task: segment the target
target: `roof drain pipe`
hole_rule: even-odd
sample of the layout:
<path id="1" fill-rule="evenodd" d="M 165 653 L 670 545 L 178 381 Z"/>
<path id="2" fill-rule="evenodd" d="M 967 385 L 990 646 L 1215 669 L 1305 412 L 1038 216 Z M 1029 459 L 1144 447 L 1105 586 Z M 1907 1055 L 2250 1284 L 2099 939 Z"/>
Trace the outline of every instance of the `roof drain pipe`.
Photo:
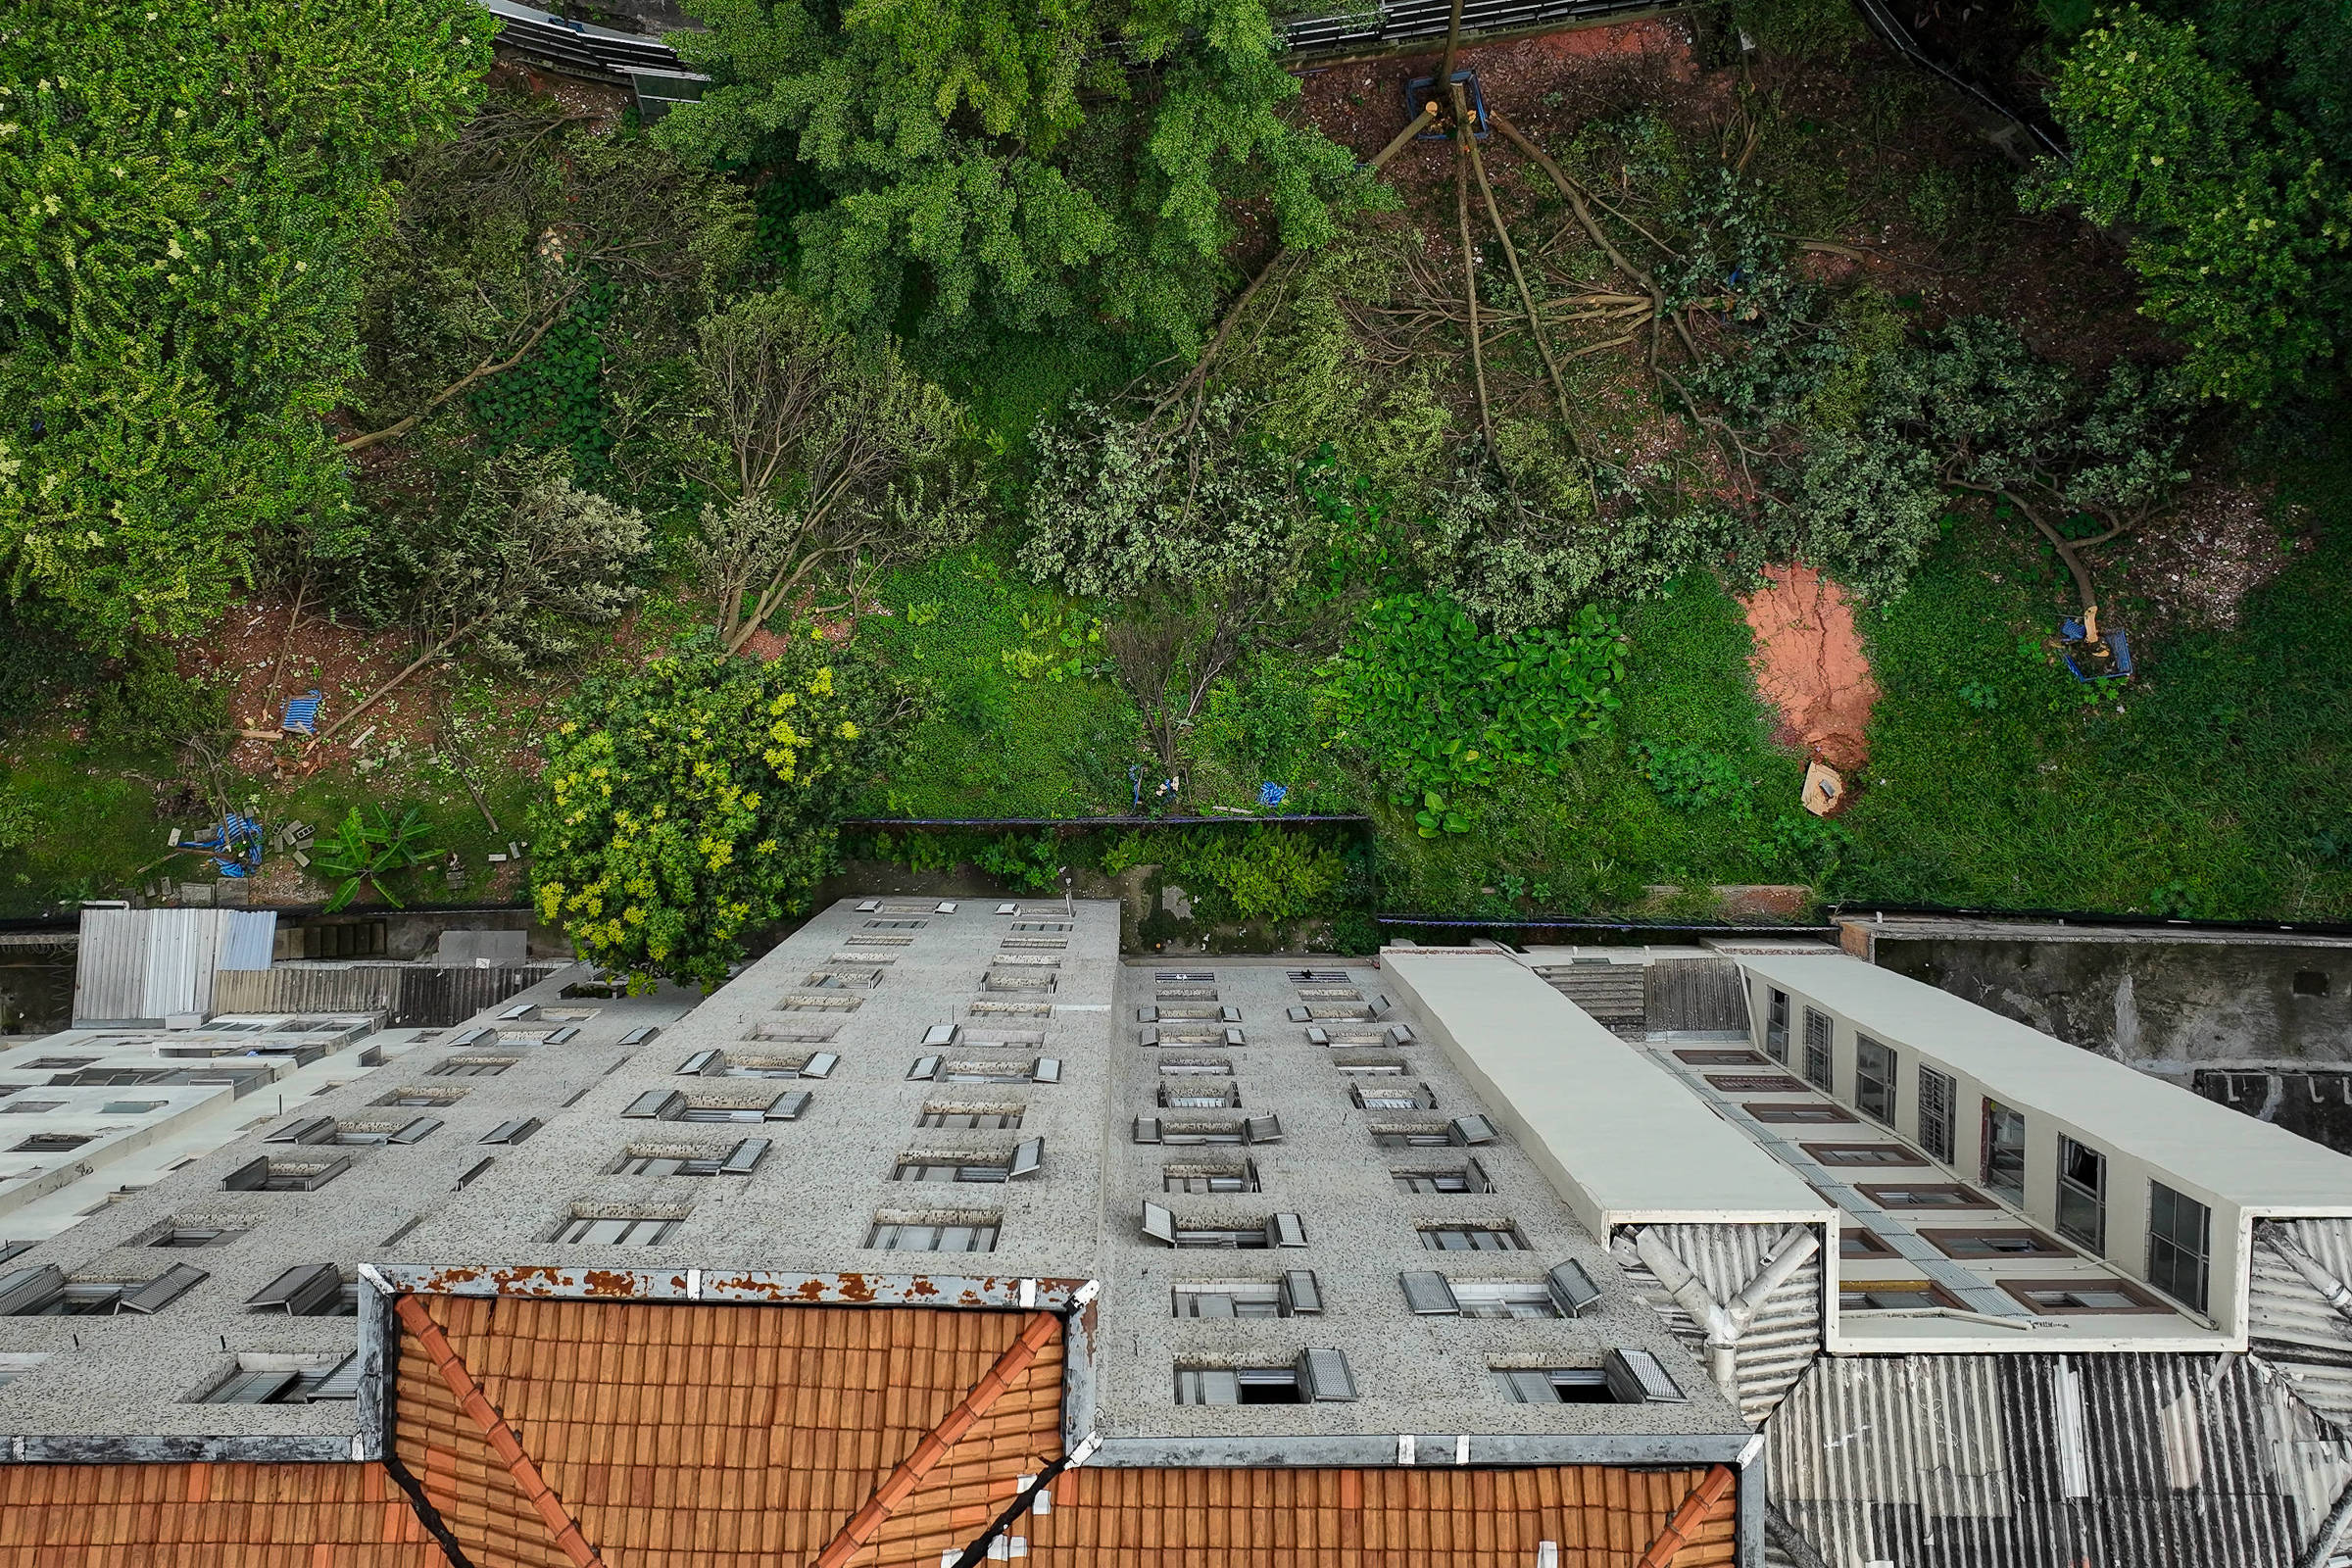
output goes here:
<path id="1" fill-rule="evenodd" d="M 2263 1226 L 2261 1237 L 2285 1262 L 2342 1317 L 2352 1320 L 2352 1290 L 2330 1273 L 2299 1244 L 2283 1226 L 2273 1223 Z"/>
<path id="2" fill-rule="evenodd" d="M 1736 1348 L 1765 1300 L 1820 1250 L 1820 1240 L 1807 1228 L 1792 1227 L 1783 1235 L 1761 1268 L 1728 1306 L 1718 1302 L 1655 1228 L 1644 1228 L 1636 1238 L 1637 1253 L 1680 1306 L 1694 1319 L 1705 1337 L 1707 1374 L 1737 1409 Z"/>

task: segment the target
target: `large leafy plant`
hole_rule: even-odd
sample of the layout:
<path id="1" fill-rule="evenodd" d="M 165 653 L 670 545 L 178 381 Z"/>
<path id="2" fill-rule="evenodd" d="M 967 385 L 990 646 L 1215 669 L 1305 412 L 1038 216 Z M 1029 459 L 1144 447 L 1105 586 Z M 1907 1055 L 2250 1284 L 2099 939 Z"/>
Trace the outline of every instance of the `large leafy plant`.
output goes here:
<path id="1" fill-rule="evenodd" d="M 2352 320 L 2352 190 L 2310 132 L 2284 115 L 2268 111 L 2245 80 L 2209 59 L 2193 24 L 2166 22 L 2132 6 L 2083 34 L 2067 57 L 2051 101 L 2075 150 L 2071 164 L 2046 163 L 2030 204 L 2078 207 L 2091 221 L 2130 234 L 2129 260 L 2144 283 L 2143 313 L 2166 325 L 2188 346 L 2183 372 L 2201 394 L 2256 406 L 2331 378 L 2339 343 Z"/>
<path id="2" fill-rule="evenodd" d="M 341 882 L 325 907 L 330 913 L 349 906 L 363 888 L 369 888 L 394 907 L 403 907 L 401 901 L 386 884 L 385 878 L 419 864 L 433 853 L 427 842 L 431 830 L 416 807 L 408 807 L 397 818 L 379 803 L 366 815 L 355 806 L 334 829 L 317 838 L 310 851 L 316 871 Z"/>
<path id="3" fill-rule="evenodd" d="M 1589 604 L 1562 629 L 1544 627 L 1508 636 L 1482 632 L 1461 606 L 1442 596 L 1413 594 L 1378 599 L 1366 608 L 1356 634 L 1337 661 L 1329 690 L 1339 721 L 1333 739 L 1363 754 L 1396 804 L 1413 807 L 1424 837 L 1469 830 L 1452 798 L 1462 791 L 1492 789 L 1512 766 L 1555 772 L 1575 744 L 1604 732 L 1620 703 L 1612 687 L 1623 675 L 1623 642 L 1613 618 Z"/>
<path id="4" fill-rule="evenodd" d="M 712 990 L 744 955 L 747 935 L 787 913 L 806 910 L 816 883 L 835 863 L 837 819 L 865 769 L 874 742 L 876 693 L 855 666 L 822 661 L 813 641 L 802 636 L 777 660 L 756 664 L 705 649 L 664 657 L 628 672 L 593 679 L 561 710 L 533 811 L 534 897 L 541 920 L 564 929 L 584 957 L 625 974 L 640 991 L 664 978 Z"/>
<path id="5" fill-rule="evenodd" d="M 495 21 L 467 0 L 390 0 L 340 10 L 283 0 L 43 0 L 0 26 L 0 556 L 14 592 L 61 605 L 84 639 L 106 643 L 202 628 L 249 576 L 256 536 L 342 525 L 348 487 L 322 421 L 354 368 L 361 258 L 388 224 L 387 158 L 450 131 L 475 102 Z"/>

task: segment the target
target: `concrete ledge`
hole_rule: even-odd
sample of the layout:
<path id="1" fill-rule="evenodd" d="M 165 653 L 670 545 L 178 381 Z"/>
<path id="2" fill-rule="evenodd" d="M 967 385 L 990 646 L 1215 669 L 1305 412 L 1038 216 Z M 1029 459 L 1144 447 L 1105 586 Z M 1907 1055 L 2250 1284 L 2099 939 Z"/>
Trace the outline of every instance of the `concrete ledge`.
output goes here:
<path id="1" fill-rule="evenodd" d="M 823 1274 L 693 1267 L 657 1270 L 592 1269 L 554 1266 L 430 1265 L 368 1265 L 363 1274 L 394 1294 L 613 1300 L 697 1301 L 744 1304 L 926 1306 L 948 1309 L 986 1308 L 1067 1312 L 1086 1281 L 1066 1278 L 1026 1279 L 1010 1276 Z"/>
<path id="2" fill-rule="evenodd" d="M 1413 1469 L 1547 1465 L 1739 1465 L 1754 1435 L 1750 1434 L 1662 1435 L 1470 1435 L 1464 1460 L 1458 1435 L 1416 1435 Z M 1395 1434 L 1248 1438 L 1120 1438 L 1103 1440 L 1087 1464 L 1098 1467 L 1128 1468 L 1197 1467 L 1205 1468 L 1400 1468 L 1401 1442 Z"/>
<path id="3" fill-rule="evenodd" d="M 364 1440 L 356 1435 L 184 1437 L 131 1436 L 27 1436 L 8 1438 L 0 1462 L 42 1463 L 179 1463 L 202 1462 L 305 1463 L 350 1463 L 360 1458 Z"/>

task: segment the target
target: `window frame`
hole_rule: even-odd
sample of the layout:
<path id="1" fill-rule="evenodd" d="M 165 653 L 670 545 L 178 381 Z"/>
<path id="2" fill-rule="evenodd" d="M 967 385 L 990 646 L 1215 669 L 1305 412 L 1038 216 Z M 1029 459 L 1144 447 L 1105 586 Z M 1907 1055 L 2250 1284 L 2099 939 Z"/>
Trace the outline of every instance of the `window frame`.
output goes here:
<path id="1" fill-rule="evenodd" d="M 2105 1151 L 2061 1133 L 2056 1180 L 2055 1227 L 2061 1239 L 2084 1248 L 2091 1255 L 2103 1255 L 2107 1215 L 2107 1190 L 2110 1162 Z M 2086 1182 L 2076 1172 L 2079 1164 L 2094 1172 L 2094 1179 Z M 2076 1227 L 2086 1211 L 2087 1222 L 2080 1232 Z"/>
<path id="2" fill-rule="evenodd" d="M 1891 1129 L 1895 1121 L 1899 1076 L 1899 1058 L 1893 1048 L 1858 1032 L 1855 1038 L 1854 1066 L 1854 1106 L 1862 1115 Z M 1883 1075 L 1873 1071 L 1872 1067 L 1884 1067 Z"/>
<path id="3" fill-rule="evenodd" d="M 1804 1037 L 1800 1076 L 1808 1083 L 1827 1094 L 1834 1088 L 1835 1019 L 1809 1004 L 1803 1008 Z"/>
<path id="4" fill-rule="evenodd" d="M 2211 1283 L 2212 1207 L 2164 1183 L 2151 1178 L 2146 1266 L 2147 1281 L 2152 1287 L 2200 1314 L 2207 1313 Z M 2169 1206 L 2178 1214 L 2183 1204 L 2197 1214 L 2197 1238 L 2193 1250 L 2179 1237 L 2177 1224 L 2160 1232 L 2157 1220 L 2162 1207 Z M 2176 1288 L 2178 1263 L 2159 1263 L 2159 1247 L 2193 1263 L 2195 1291 L 2192 1295 Z"/>
<path id="5" fill-rule="evenodd" d="M 1987 1097 L 1982 1102 L 1982 1155 L 1979 1183 L 1988 1195 L 2020 1210 L 2025 1209 L 2031 1129 L 2026 1111 L 2005 1105 Z M 2007 1170 L 2013 1157 L 2016 1176 L 2014 1189 L 1994 1178 L 1996 1169 Z M 2015 1142 L 2003 1142 L 2001 1134 L 2004 1129 L 2015 1128 Z"/>
<path id="6" fill-rule="evenodd" d="M 1957 1090 L 1956 1080 L 1952 1076 L 1923 1062 L 1915 1066 L 1914 1091 L 1918 1143 L 1930 1156 L 1947 1167 L 1954 1165 Z"/>
<path id="7" fill-rule="evenodd" d="M 2132 1282 L 2116 1275 L 2091 1278 L 2050 1279 L 1995 1279 L 1993 1283 L 2037 1316 L 2168 1315 L 2172 1309 Z M 2120 1306 L 2050 1306 L 2032 1299 L 2031 1292 L 2093 1291 L 2123 1295 L 2131 1304 Z"/>
<path id="8" fill-rule="evenodd" d="M 1768 985 L 1764 1040 L 1765 1054 L 1780 1065 L 1787 1066 L 1789 1062 L 1790 999 L 1786 991 Z"/>

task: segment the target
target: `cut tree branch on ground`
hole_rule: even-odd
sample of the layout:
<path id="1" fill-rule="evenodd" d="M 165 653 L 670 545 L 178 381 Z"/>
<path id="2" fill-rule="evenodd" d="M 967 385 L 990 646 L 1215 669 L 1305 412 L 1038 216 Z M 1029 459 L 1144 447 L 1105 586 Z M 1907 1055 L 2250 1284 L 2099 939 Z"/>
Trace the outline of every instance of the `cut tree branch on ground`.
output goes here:
<path id="1" fill-rule="evenodd" d="M 438 408 L 484 379 L 516 368 L 563 317 L 569 302 L 585 280 L 575 281 L 542 316 L 535 327 L 513 354 L 502 360 L 487 356 L 474 369 L 443 389 L 413 414 L 385 428 L 337 441 L 338 452 L 354 453 L 404 435 Z"/>
<path id="2" fill-rule="evenodd" d="M 1458 232 L 1463 266 L 1468 333 L 1481 424 L 1489 454 L 1499 462 L 1492 421 L 1481 340 L 1474 253 L 1471 242 L 1468 212 L 1468 184 L 1463 172 L 1466 158 L 1456 140 L 1455 182 Z"/>
<path id="3" fill-rule="evenodd" d="M 1215 333 L 1184 379 L 1156 399 L 1150 417 L 1156 419 L 1189 398 L 1192 407 L 1177 433 L 1177 439 L 1187 439 L 1197 426 L 1205 403 L 1207 375 L 1249 303 L 1283 264 L 1295 259 L 1298 253 L 1285 244 L 1277 249 L 1229 307 Z M 1423 131 L 1438 111 L 1432 102 L 1358 172 L 1363 174 L 1375 173 Z"/>
<path id="4" fill-rule="evenodd" d="M 1700 357 L 1686 325 L 1666 310 L 1661 290 L 1649 270 L 1635 266 L 1616 246 L 1594 219 L 1581 189 L 1550 157 L 1498 113 L 1491 112 L 1489 119 L 1501 133 L 1542 169 L 1570 206 L 1587 234 L 1620 270 L 1640 283 L 1650 295 L 1655 319 L 1670 321 L 1694 362 Z M 1657 359 L 1653 343 L 1650 368 L 1657 369 Z"/>
<path id="5" fill-rule="evenodd" d="M 1487 177 L 1462 88 L 1458 83 L 1449 83 L 1456 117 L 1456 135 L 1467 153 L 1469 164 L 1480 190 L 1484 207 L 1503 252 L 1524 310 L 1528 326 L 1539 350 L 1556 399 L 1563 429 L 1573 450 L 1582 456 L 1582 445 L 1576 431 L 1569 400 L 1536 302 L 1528 286 L 1506 225 Z"/>

